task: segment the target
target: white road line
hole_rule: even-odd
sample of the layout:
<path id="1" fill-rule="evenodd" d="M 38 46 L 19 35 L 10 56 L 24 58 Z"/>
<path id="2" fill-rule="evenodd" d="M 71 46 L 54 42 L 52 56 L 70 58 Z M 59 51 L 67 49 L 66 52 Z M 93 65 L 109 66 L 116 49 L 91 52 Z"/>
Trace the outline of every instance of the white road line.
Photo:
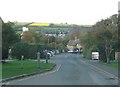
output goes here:
<path id="1" fill-rule="evenodd" d="M 98 70 L 105 74 L 106 76 L 106 74 L 110 77 L 114 78 L 118 80 L 119 78 L 112 74 L 106 71 L 95 66 L 91 64 L 89 64 L 90 66 L 96 68 L 97 70 L 98 72 Z"/>
<path id="2" fill-rule="evenodd" d="M 51 74 L 56 72 L 59 71 L 60 67 L 61 69 L 61 65 L 59 65 L 58 68 L 53 71 L 52 71 L 45 73 L 38 75 L 41 76 Z"/>
<path id="3" fill-rule="evenodd" d="M 8 82 L 4 82 L 6 83 L 2 83 L 1 85 L 8 85 L 10 83 Z"/>

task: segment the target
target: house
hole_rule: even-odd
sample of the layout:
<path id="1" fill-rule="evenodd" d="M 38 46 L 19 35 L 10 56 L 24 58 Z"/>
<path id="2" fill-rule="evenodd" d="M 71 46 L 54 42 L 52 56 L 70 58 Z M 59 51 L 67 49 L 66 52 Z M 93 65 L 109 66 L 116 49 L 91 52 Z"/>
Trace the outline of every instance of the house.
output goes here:
<path id="1" fill-rule="evenodd" d="M 1 17 L 0 18 L 0 24 L 3 23 L 4 23 Z"/>
<path id="2" fill-rule="evenodd" d="M 79 38 L 78 40 L 76 36 L 74 40 L 70 40 L 67 45 L 68 50 L 71 51 L 75 51 L 73 50 L 78 49 L 80 52 L 80 49 L 83 47 L 80 45 L 80 41 Z"/>

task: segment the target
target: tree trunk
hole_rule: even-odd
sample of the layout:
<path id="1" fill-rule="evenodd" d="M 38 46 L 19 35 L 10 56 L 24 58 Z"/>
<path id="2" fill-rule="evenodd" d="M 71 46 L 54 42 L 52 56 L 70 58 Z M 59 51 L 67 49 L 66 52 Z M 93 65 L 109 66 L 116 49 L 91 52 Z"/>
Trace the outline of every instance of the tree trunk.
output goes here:
<path id="1" fill-rule="evenodd" d="M 106 41 L 106 53 L 107 63 L 110 63 L 110 61 L 109 54 L 110 56 L 109 48 L 109 44 L 107 40 Z"/>

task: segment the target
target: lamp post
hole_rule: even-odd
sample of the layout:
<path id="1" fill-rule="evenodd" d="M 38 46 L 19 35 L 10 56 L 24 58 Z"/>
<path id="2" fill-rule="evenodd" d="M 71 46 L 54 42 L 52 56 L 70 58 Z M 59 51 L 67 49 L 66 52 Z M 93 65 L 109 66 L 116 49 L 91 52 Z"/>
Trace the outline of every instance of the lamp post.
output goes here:
<path id="1" fill-rule="evenodd" d="M 45 50 L 46 59 L 46 63 L 48 63 L 48 57 L 47 50 Z"/>
<path id="2" fill-rule="evenodd" d="M 21 59 L 21 69 L 23 69 L 23 64 L 24 56 L 22 54 Z"/>
<path id="3" fill-rule="evenodd" d="M 37 52 L 37 56 L 38 64 L 38 68 L 40 68 L 40 52 Z"/>
<path id="4" fill-rule="evenodd" d="M 55 31 L 55 55 L 56 53 L 56 35 L 57 37 L 56 32 L 56 28 Z"/>

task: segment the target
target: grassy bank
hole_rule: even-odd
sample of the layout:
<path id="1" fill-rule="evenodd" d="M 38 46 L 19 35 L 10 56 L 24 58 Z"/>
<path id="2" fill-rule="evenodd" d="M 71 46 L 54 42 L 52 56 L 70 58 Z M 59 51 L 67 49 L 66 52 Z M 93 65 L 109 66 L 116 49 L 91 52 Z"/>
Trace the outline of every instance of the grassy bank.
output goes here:
<path id="1" fill-rule="evenodd" d="M 20 75 L 25 74 L 29 74 L 35 72 L 42 72 L 46 70 L 51 69 L 53 68 L 55 64 L 49 63 L 48 64 L 44 63 L 40 63 L 40 68 L 38 68 L 38 63 L 34 61 L 28 60 L 24 61 L 23 60 L 23 64 L 21 64 L 21 61 L 13 61 L 6 63 L 2 64 L 2 79 L 8 78 L 11 77 Z"/>

